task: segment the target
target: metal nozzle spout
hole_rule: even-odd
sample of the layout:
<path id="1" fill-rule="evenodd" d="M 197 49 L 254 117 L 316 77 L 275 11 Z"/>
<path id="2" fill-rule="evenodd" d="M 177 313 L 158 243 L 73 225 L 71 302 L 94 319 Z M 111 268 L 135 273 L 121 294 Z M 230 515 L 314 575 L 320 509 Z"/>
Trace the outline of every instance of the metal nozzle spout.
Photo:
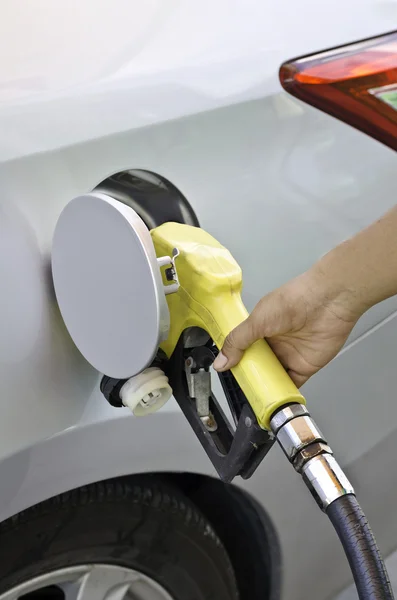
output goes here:
<path id="1" fill-rule="evenodd" d="M 278 442 L 289 460 L 302 477 L 321 509 L 325 511 L 330 504 L 338 498 L 347 494 L 354 494 L 354 489 L 334 458 L 331 449 L 305 407 L 300 404 L 291 404 L 281 409 L 274 414 L 271 420 L 271 428 Z"/>

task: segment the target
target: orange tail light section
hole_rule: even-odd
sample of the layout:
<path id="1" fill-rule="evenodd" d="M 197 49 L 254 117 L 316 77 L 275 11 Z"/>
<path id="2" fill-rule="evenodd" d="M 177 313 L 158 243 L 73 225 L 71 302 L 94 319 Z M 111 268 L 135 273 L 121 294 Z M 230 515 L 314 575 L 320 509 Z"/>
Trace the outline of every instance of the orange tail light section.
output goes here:
<path id="1" fill-rule="evenodd" d="M 397 151 L 397 31 L 388 34 L 353 44 L 290 61 L 282 65 L 280 72 L 280 81 L 286 91 L 303 101 L 362 131 Z"/>

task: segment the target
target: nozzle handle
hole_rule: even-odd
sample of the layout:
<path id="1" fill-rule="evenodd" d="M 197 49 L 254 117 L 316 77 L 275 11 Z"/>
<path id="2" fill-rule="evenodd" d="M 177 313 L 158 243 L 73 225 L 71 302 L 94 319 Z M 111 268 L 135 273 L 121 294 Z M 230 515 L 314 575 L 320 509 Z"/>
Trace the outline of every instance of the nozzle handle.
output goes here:
<path id="1" fill-rule="evenodd" d="M 259 340 L 246 350 L 240 362 L 231 370 L 240 386 L 244 392 L 255 414 L 260 425 L 266 429 L 270 429 L 270 420 L 275 411 L 286 404 L 296 402 L 305 405 L 305 400 L 266 341 Z M 214 297 L 207 307 L 210 311 L 211 315 L 206 324 L 206 329 L 219 349 L 223 346 L 227 334 L 248 317 L 248 313 L 239 294 L 233 294 Z"/>
<path id="2" fill-rule="evenodd" d="M 167 301 L 171 318 L 171 324 L 168 338 L 163 342 L 161 347 L 170 358 L 184 330 L 194 326 L 199 327 L 207 331 L 218 348 L 221 349 L 228 333 L 248 317 L 248 313 L 241 299 L 242 279 L 241 269 L 228 250 L 209 234 L 200 228 L 176 223 L 167 223 L 151 231 L 152 238 L 158 257 L 170 256 L 174 248 L 178 248 L 179 254 L 177 265 L 180 286 L 177 293 L 168 295 Z M 231 370 L 248 400 L 260 425 L 266 429 L 270 429 L 270 420 L 274 412 L 283 405 L 293 402 L 304 404 L 304 399 L 265 340 L 260 340 L 246 350 L 239 364 Z"/>

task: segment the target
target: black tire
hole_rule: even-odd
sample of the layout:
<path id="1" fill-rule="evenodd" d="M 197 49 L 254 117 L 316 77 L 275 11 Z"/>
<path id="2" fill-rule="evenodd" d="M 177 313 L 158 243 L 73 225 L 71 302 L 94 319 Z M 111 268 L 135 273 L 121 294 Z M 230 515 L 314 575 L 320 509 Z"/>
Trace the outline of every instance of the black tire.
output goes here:
<path id="1" fill-rule="evenodd" d="M 95 484 L 66 493 L 27 510 L 0 525 L 0 594 L 30 579 L 51 571 L 80 564 L 96 563 L 118 565 L 138 570 L 156 580 L 177 600 L 238 600 L 238 594 L 233 569 L 222 544 L 209 523 L 196 508 L 181 492 L 153 478 L 126 478 Z"/>

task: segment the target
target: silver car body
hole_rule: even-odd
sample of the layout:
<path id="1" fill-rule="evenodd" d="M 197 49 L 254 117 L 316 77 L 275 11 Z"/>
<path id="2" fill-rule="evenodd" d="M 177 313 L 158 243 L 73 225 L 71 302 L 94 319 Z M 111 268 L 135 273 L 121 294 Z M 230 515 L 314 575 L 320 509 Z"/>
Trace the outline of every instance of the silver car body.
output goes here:
<path id="1" fill-rule="evenodd" d="M 229 248 L 244 270 L 244 299 L 249 309 L 266 292 L 306 269 L 326 251 L 370 222 L 395 203 L 396 157 L 393 152 L 355 130 L 287 96 L 278 83 L 278 68 L 285 59 L 388 31 L 397 23 L 397 3 L 393 0 L 354 0 L 329 3 L 249 0 L 166 0 L 88 0 L 77 2 L 3 0 L 0 42 L 0 379 L 0 521 L 58 493 L 92 482 L 134 472 L 185 471 L 214 475 L 210 464 L 173 399 L 157 415 L 137 420 L 125 410 L 109 407 L 98 390 L 99 376 L 77 352 L 62 322 L 53 293 L 49 265 L 52 234 L 60 211 L 71 198 L 92 189 L 112 173 L 141 168 L 168 179 L 189 200 L 203 227 Z M 397 522 L 394 512 L 397 483 L 397 368 L 396 298 L 371 310 L 359 323 L 342 354 L 304 388 L 308 404 L 351 479 L 386 555 L 397 546 Z M 282 545 L 285 599 L 330 598 L 349 581 L 347 564 L 331 527 L 279 450 L 274 448 L 253 478 L 242 484 L 267 510 L 276 528 Z"/>

